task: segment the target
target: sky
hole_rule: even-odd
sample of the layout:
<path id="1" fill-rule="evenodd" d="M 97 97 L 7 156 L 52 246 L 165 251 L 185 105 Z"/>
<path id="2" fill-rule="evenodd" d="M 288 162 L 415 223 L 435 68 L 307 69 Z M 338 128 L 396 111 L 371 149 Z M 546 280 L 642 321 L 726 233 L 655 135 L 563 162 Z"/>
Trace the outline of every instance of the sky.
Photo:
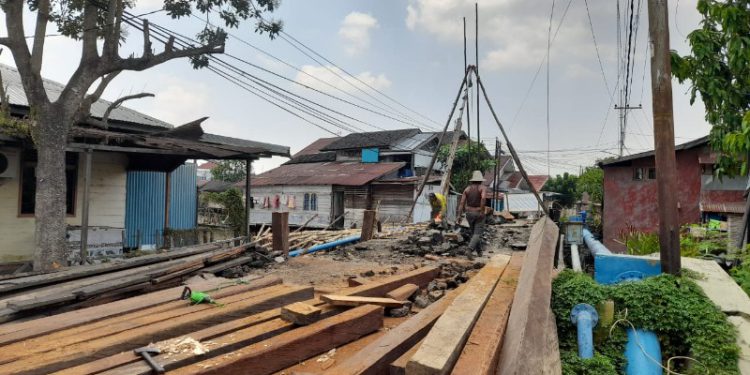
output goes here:
<path id="1" fill-rule="evenodd" d="M 381 130 L 421 126 L 426 130 L 444 127 L 463 76 L 464 67 L 462 18 L 467 17 L 469 64 L 475 64 L 474 0 L 347 0 L 283 0 L 278 10 L 267 17 L 282 21 L 286 33 L 335 65 L 282 38 L 272 39 L 254 32 L 255 22 L 247 22 L 232 30 L 224 52 L 232 56 L 219 56 L 235 67 L 344 115 L 345 129 Z M 547 0 L 479 0 L 479 72 L 497 114 L 529 174 L 577 173 L 600 158 L 618 154 L 618 113 L 611 108 L 618 102 L 617 2 L 611 1 L 555 0 Z M 150 92 L 156 97 L 125 102 L 127 106 L 178 126 L 207 115 L 204 129 L 211 133 L 289 146 L 293 154 L 320 137 L 343 135 L 349 132 L 290 109 L 316 126 L 278 107 L 290 108 L 263 94 L 264 100 L 207 69 L 194 70 L 186 59 L 171 61 L 143 72 L 123 72 L 106 89 L 103 97 L 112 101 L 127 94 Z M 629 111 L 625 155 L 654 148 L 648 58 L 646 0 L 641 0 L 640 17 L 633 17 L 638 30 L 630 42 L 634 51 L 630 106 L 643 106 Z M 690 104 L 689 86 L 673 82 L 676 144 L 706 135 L 709 130 L 702 103 Z M 65 84 L 79 62 L 81 44 L 59 36 L 47 38 L 42 75 Z M 699 26 L 700 16 L 695 9 L 697 0 L 669 1 L 671 48 L 683 54 L 689 53 L 686 35 Z M 193 17 L 174 21 L 160 11 L 160 0 L 139 0 L 132 14 L 155 13 L 145 16 L 152 22 L 191 37 L 203 28 L 205 21 Z M 501 137 L 503 151 L 508 149 L 485 102 L 479 104 L 479 134 L 492 150 L 495 137 Z M 126 55 L 143 51 L 139 30 L 130 29 L 120 54 Z M 286 158 L 275 157 L 254 162 L 256 174 L 283 164 Z M 472 138 L 477 136 L 476 94 L 475 85 L 469 95 Z M 1 63 L 15 65 L 9 52 L 0 54 Z M 32 17 L 26 16 L 27 35 L 33 35 Z M 548 75 L 546 58 L 549 32 L 551 39 Z M 344 82 L 344 70 L 357 77 Z M 0 20 L 0 30 L 5 30 L 4 18 Z M 164 46 L 154 42 L 157 53 Z"/>

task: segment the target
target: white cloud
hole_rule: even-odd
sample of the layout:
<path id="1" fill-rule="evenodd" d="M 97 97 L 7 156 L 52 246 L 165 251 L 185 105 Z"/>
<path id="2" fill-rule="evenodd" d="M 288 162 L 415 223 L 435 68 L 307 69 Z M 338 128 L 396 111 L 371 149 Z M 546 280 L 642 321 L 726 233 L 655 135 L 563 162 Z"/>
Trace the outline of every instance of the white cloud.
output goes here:
<path id="1" fill-rule="evenodd" d="M 371 38 L 370 34 L 371 30 L 378 27 L 378 22 L 375 18 L 368 14 L 354 11 L 348 14 L 344 19 L 339 30 L 339 35 L 347 43 L 346 51 L 349 55 L 354 56 L 358 55 L 365 51 L 369 48 L 371 42 Z"/>
<path id="2" fill-rule="evenodd" d="M 354 93 L 358 91 L 354 86 L 366 89 L 363 84 L 348 76 L 338 68 L 334 66 L 316 66 L 306 65 L 301 68 L 302 72 L 298 72 L 295 79 L 299 83 L 327 92 L 334 94 L 340 90 L 350 93 Z M 381 90 L 386 89 L 391 86 L 391 81 L 382 73 L 377 75 L 367 71 L 354 76 L 359 80 L 376 89 Z M 346 77 L 346 81 L 342 77 Z"/>

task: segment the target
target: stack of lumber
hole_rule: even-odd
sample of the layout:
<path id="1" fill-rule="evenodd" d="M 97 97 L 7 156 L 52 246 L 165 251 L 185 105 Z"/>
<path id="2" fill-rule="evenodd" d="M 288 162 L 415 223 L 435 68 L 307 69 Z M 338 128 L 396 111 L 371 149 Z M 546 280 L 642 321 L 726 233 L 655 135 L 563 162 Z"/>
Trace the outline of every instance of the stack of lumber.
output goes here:
<path id="1" fill-rule="evenodd" d="M 220 264 L 230 261 L 246 252 L 251 243 L 233 247 L 227 247 L 230 241 L 223 242 L 207 244 L 177 249 L 164 253 L 154 254 L 93 265 L 73 267 L 46 274 L 21 275 L 0 280 L 0 322 L 12 320 L 38 313 L 53 313 L 63 309 L 70 309 L 94 305 L 145 292 L 162 289 L 181 284 L 187 277 Z"/>
<path id="2" fill-rule="evenodd" d="M 298 231 L 289 234 L 289 245 L 290 249 L 306 249 L 321 244 L 335 241 L 344 238 L 359 235 L 360 229 L 350 229 L 348 230 L 320 230 Z M 262 227 L 253 241 L 262 246 L 270 248 L 272 243 L 272 235 L 270 227 L 266 228 Z"/>
<path id="3" fill-rule="evenodd" d="M 134 350 L 146 346 L 159 349 L 161 353 L 153 355 L 154 361 L 168 372 L 178 374 L 272 374 L 378 331 L 384 326 L 384 307 L 370 302 L 385 300 L 385 294 L 409 283 L 424 287 L 438 275 L 439 268 L 424 267 L 409 272 L 337 291 L 331 298 L 346 297 L 350 306 L 334 306 L 314 297 L 313 287 L 284 285 L 278 277 L 264 277 L 218 289 L 210 294 L 218 303 L 193 305 L 179 299 L 179 287 L 169 290 L 173 298 L 164 298 L 167 290 L 67 313 L 20 323 L 0 325 L 0 373 L 57 374 L 152 374 L 152 369 Z M 303 324 L 288 322 L 290 314 L 303 314 L 310 318 Z"/>

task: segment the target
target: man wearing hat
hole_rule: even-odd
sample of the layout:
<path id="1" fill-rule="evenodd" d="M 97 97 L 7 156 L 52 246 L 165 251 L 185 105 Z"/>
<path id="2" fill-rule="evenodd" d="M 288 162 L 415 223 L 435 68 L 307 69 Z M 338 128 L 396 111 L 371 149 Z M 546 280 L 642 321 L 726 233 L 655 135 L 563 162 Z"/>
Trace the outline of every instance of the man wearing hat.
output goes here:
<path id="1" fill-rule="evenodd" d="M 481 234 L 483 233 L 485 217 L 485 204 L 487 196 L 486 188 L 483 186 L 484 178 L 481 171 L 474 171 L 468 187 L 464 190 L 458 207 L 457 222 L 461 221 L 461 216 L 465 211 L 467 222 L 468 220 L 471 236 L 469 244 L 470 251 L 476 251 L 479 257 L 482 255 L 481 244 Z"/>

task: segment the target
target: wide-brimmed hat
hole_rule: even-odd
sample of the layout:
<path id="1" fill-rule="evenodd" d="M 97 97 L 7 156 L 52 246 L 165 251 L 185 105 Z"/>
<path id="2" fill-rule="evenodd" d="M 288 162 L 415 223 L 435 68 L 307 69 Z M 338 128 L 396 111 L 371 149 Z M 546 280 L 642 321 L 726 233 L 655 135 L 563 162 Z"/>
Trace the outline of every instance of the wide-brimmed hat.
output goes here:
<path id="1" fill-rule="evenodd" d="M 470 180 L 470 182 L 484 182 L 485 180 L 481 171 L 477 170 L 476 169 L 473 173 L 472 177 Z"/>

